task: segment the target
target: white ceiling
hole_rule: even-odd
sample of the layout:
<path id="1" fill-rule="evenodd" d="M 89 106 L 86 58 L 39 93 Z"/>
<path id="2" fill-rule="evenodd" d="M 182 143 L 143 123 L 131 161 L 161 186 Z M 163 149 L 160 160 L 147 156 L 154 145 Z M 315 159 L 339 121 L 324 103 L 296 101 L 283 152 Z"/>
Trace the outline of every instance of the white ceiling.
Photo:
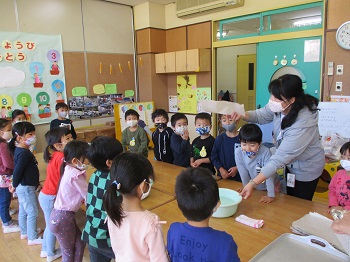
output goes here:
<path id="1" fill-rule="evenodd" d="M 141 4 L 148 2 L 159 4 L 165 5 L 168 4 L 175 2 L 175 0 L 102 0 L 100 1 L 105 1 L 117 3 L 133 6 Z"/>

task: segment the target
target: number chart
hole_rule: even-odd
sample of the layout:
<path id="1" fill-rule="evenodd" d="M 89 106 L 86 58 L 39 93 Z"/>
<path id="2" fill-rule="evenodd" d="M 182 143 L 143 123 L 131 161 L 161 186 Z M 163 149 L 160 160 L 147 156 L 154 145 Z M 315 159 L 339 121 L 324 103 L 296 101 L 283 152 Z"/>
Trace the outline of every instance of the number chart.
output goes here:
<path id="1" fill-rule="evenodd" d="M 35 124 L 47 123 L 56 118 L 55 109 L 55 105 L 60 102 L 66 102 L 66 93 L 62 49 L 61 35 L 45 35 L 14 32 L 0 32 L 0 90 L 1 118 L 10 118 L 14 109 L 20 109 L 25 112 L 28 120 Z"/>

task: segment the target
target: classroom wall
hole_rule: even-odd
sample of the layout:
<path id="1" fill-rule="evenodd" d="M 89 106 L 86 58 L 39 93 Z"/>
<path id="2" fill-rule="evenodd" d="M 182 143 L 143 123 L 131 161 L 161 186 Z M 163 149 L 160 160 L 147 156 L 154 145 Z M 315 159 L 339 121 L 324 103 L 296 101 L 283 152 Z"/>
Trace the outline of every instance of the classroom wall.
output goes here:
<path id="1" fill-rule="evenodd" d="M 248 45 L 236 46 L 217 48 L 217 53 L 216 55 L 218 63 L 217 62 L 216 67 L 217 91 L 223 90 L 224 92 L 228 89 L 230 93 L 236 94 L 237 90 L 237 85 L 236 87 L 237 79 L 237 56 L 239 55 L 256 54 L 256 44 L 251 44 L 253 45 Z"/>
<path id="2" fill-rule="evenodd" d="M 131 60 L 132 71 L 133 69 L 133 55 L 134 51 L 133 42 L 132 13 L 132 9 L 127 6 L 109 2 L 90 0 L 29 0 L 0 0 L 0 6 L 1 14 L 0 19 L 1 31 L 16 31 L 40 34 L 61 34 L 65 62 L 66 84 L 68 90 L 75 86 L 87 86 L 95 84 L 94 81 L 99 77 L 96 70 L 90 68 L 90 75 L 85 56 L 95 57 L 100 55 L 113 54 L 113 55 L 120 54 L 120 57 L 128 56 L 126 60 Z M 80 120 L 73 121 L 75 128 L 99 124 L 114 120 L 113 116 L 105 118 Z M 134 77 L 133 73 L 127 76 L 120 73 L 112 80 L 118 84 L 118 80 L 126 77 L 130 80 L 124 89 L 134 89 Z M 36 125 L 37 134 L 38 138 L 42 138 L 49 129 L 49 124 Z M 37 151 L 40 152 L 46 147 L 44 139 L 37 139 Z M 17 6 L 18 20 L 16 20 L 16 13 L 15 6 Z M 117 68 L 118 59 L 113 67 Z M 127 69 L 126 63 L 123 69 Z"/>

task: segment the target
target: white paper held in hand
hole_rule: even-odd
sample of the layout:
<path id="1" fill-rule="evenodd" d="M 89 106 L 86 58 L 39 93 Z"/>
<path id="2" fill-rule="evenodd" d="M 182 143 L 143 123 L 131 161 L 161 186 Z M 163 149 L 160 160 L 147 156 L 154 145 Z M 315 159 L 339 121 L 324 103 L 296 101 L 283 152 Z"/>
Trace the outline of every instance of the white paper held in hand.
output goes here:
<path id="1" fill-rule="evenodd" d="M 201 107 L 207 112 L 209 112 L 221 114 L 230 115 L 235 112 L 236 113 L 243 116 L 245 115 L 244 105 L 233 102 L 223 101 L 204 100 L 200 100 L 199 102 Z"/>

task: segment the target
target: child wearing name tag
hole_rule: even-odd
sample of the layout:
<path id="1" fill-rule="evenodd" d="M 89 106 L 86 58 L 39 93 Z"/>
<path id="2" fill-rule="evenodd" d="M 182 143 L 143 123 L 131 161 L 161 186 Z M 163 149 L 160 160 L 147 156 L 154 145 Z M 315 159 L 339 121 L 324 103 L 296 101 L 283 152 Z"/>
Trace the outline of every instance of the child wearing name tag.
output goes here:
<path id="1" fill-rule="evenodd" d="M 253 184 L 256 189 L 261 190 L 267 190 L 267 196 L 262 196 L 259 202 L 262 203 L 269 203 L 274 201 L 275 195 L 275 183 L 278 188 L 280 184 L 277 176 L 272 176 L 267 179 L 265 183 L 262 183 L 258 185 L 255 184 L 254 179 L 256 176 L 260 174 L 261 169 L 269 160 L 271 156 L 271 152 L 267 147 L 262 144 L 262 132 L 260 128 L 255 124 L 247 124 L 242 126 L 239 133 L 239 138 L 241 145 L 240 149 L 235 150 L 235 157 L 238 170 L 242 180 L 243 186 L 249 183 Z M 241 192 L 243 188 L 240 188 L 236 191 Z"/>
<path id="2" fill-rule="evenodd" d="M 130 109 L 125 112 L 125 120 L 128 127 L 123 130 L 121 143 L 123 147 L 123 152 L 130 151 L 134 153 L 138 153 L 148 157 L 148 147 L 149 139 L 147 135 L 145 130 L 138 125 L 139 115 L 134 109 Z"/>
<path id="3" fill-rule="evenodd" d="M 176 180 L 175 190 L 177 202 L 180 209 L 188 221 L 184 223 L 175 222 L 170 227 L 167 236 L 167 248 L 169 257 L 171 262 L 190 261 L 221 261 L 240 262 L 237 252 L 237 245 L 231 235 L 223 231 L 219 231 L 209 227 L 209 220 L 220 204 L 219 192 L 217 183 L 208 169 L 199 167 L 195 168 L 188 168 L 182 171 L 178 176 Z"/>
<path id="4" fill-rule="evenodd" d="M 107 213 L 107 224 L 112 248 L 115 254 L 115 261 L 131 261 L 144 262 L 148 261 L 157 262 L 164 262 L 168 261 L 161 226 L 163 222 L 159 220 L 157 215 L 143 208 L 141 204 L 141 200 L 147 197 L 150 193 L 154 171 L 152 166 L 148 159 L 139 154 L 131 153 L 124 153 L 114 158 L 110 173 L 112 183 L 107 190 L 103 197 L 103 205 Z"/>

